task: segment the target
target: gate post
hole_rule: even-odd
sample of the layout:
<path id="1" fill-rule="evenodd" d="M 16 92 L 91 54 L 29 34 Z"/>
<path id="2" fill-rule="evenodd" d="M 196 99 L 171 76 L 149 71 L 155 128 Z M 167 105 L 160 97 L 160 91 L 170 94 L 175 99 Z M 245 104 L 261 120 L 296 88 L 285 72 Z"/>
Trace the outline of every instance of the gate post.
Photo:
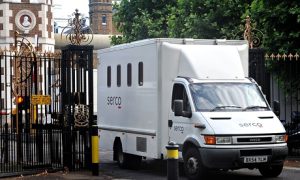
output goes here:
<path id="1" fill-rule="evenodd" d="M 90 136 L 91 131 L 89 131 L 92 126 L 93 118 L 93 74 L 93 46 L 89 45 L 93 39 L 93 34 L 85 35 L 85 32 L 93 32 L 91 31 L 82 30 L 81 12 L 80 14 L 76 8 L 74 15 L 74 17 L 68 26 L 73 30 L 65 33 L 67 33 L 66 37 L 71 43 L 62 49 L 61 78 L 61 95 L 62 99 L 61 108 L 65 117 L 63 124 L 70 132 L 71 140 L 66 138 L 64 140 L 64 153 L 69 153 L 64 155 L 64 162 L 69 163 L 68 165 L 78 169 L 86 166 L 91 167 L 91 144 L 92 139 Z M 82 43 L 87 45 L 79 45 Z M 65 27 L 62 33 L 64 33 Z M 75 162 L 75 157 L 76 159 L 76 165 Z"/>
<path id="2" fill-rule="evenodd" d="M 249 77 L 252 77 L 262 88 L 262 90 L 266 96 L 266 97 L 269 103 L 270 101 L 270 75 L 267 71 L 266 67 L 265 62 L 264 50 L 260 48 L 252 48 L 254 49 L 249 49 Z"/>
<path id="3" fill-rule="evenodd" d="M 91 137 L 91 130 L 93 123 L 93 81 L 93 46 L 88 45 L 84 46 L 76 45 L 69 45 L 62 49 L 61 74 L 61 98 L 62 96 L 61 108 L 63 115 L 64 136 L 63 143 L 63 150 L 64 154 L 63 158 L 64 166 L 68 167 L 70 170 L 77 169 L 84 167 L 92 167 L 92 160 L 91 158 L 92 150 L 91 146 L 93 140 L 97 141 Z"/>
<path id="4" fill-rule="evenodd" d="M 67 72 L 69 72 L 71 67 L 70 68 L 70 63 L 66 62 L 69 57 L 67 56 L 68 52 L 62 51 L 61 68 L 61 95 L 62 97 L 61 108 L 63 115 L 63 122 L 62 126 L 63 128 L 62 132 L 63 138 L 62 136 L 63 143 L 62 141 L 63 151 L 63 164 L 64 168 L 69 168 L 67 169 L 72 170 L 72 163 L 73 165 L 72 158 L 72 142 L 73 140 L 72 136 L 71 121 L 70 115 L 71 117 L 71 113 L 70 98 L 71 100 L 70 94 L 66 93 L 69 91 L 70 85 L 70 79 L 68 80 Z"/>

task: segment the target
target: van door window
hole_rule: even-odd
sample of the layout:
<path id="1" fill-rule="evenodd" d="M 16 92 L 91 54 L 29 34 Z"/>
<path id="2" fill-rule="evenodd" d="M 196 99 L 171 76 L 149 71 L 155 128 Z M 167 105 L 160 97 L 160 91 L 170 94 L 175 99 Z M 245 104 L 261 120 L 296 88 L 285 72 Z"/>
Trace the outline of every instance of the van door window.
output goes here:
<path id="1" fill-rule="evenodd" d="M 184 85 L 180 84 L 174 84 L 173 88 L 172 99 L 172 109 L 174 112 L 174 100 L 183 100 L 183 111 L 190 111 L 190 105 L 186 91 Z"/>
<path id="2" fill-rule="evenodd" d="M 111 66 L 108 66 L 107 69 L 107 87 L 111 87 Z"/>
<path id="3" fill-rule="evenodd" d="M 144 79 L 143 74 L 143 62 L 139 62 L 138 65 L 138 82 L 139 86 L 143 86 L 143 77 Z"/>
<path id="4" fill-rule="evenodd" d="M 121 85 L 121 65 L 117 65 L 117 86 L 120 87 Z"/>
<path id="5" fill-rule="evenodd" d="M 132 67 L 131 63 L 128 63 L 127 66 L 127 85 L 129 88 L 132 84 Z"/>

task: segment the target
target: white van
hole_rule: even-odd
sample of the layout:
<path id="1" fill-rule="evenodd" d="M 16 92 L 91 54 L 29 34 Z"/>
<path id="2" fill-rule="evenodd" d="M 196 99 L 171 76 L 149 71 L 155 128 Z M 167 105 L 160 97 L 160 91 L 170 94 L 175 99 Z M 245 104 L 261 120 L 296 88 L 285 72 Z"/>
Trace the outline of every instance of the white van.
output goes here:
<path id="1" fill-rule="evenodd" d="M 100 148 L 114 150 L 114 158 L 121 167 L 138 167 L 142 157 L 161 159 L 166 159 L 166 146 L 171 140 L 179 145 L 179 156 L 184 162 L 185 172 L 189 179 L 196 179 L 202 177 L 208 169 L 221 169 L 258 168 L 263 176 L 278 176 L 282 171 L 284 160 L 287 156 L 286 131 L 270 107 L 256 82 L 248 76 L 248 46 L 246 41 L 183 39 L 149 39 L 100 50 L 98 54 L 100 61 L 98 68 L 98 125 L 100 133 Z"/>

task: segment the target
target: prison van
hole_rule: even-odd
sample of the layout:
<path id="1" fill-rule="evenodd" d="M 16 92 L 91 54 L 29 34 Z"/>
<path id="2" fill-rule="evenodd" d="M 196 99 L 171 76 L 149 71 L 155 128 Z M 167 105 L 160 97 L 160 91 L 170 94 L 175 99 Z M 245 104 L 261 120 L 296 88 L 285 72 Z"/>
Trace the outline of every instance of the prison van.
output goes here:
<path id="1" fill-rule="evenodd" d="M 272 177 L 278 176 L 283 168 L 283 162 L 287 155 L 286 133 L 284 128 L 279 120 L 272 110 L 260 88 L 253 78 L 248 78 L 248 46 L 246 41 L 238 40 L 173 39 L 148 39 L 99 50 L 98 54 L 100 61 L 98 65 L 98 83 L 97 87 L 98 101 L 98 125 L 100 136 L 100 149 L 113 150 L 113 159 L 123 168 L 135 168 L 139 166 L 142 158 L 167 159 L 166 145 L 172 141 L 179 146 L 179 159 L 183 161 L 186 175 L 190 179 L 198 179 L 211 169 L 233 170 L 243 168 L 258 169 L 263 176 Z"/>

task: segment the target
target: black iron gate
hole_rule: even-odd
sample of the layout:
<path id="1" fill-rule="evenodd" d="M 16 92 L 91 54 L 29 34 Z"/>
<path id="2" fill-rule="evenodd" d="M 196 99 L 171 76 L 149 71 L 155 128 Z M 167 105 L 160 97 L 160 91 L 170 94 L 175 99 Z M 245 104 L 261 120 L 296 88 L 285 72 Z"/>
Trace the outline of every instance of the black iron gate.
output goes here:
<path id="1" fill-rule="evenodd" d="M 60 63 L 60 57 L 53 54 L 35 52 L 30 43 L 25 41 L 27 39 L 23 38 L 19 43 L 18 49 L 9 51 L 5 50 L 0 52 L 1 80 L 1 92 L 0 97 L 1 101 L 0 134 L 0 177 L 7 174 L 29 171 L 35 171 L 39 170 L 63 168 L 62 133 L 62 128 L 55 120 L 51 118 L 51 114 L 55 105 L 55 98 L 51 98 L 55 88 L 51 86 L 59 76 L 58 74 L 52 74 L 54 69 L 53 66 Z"/>
<path id="2" fill-rule="evenodd" d="M 256 81 L 261 87 L 264 94 L 265 94 L 268 101 L 269 103 L 270 101 L 270 75 L 265 64 L 265 54 L 263 49 L 257 48 L 253 48 L 255 49 L 249 49 L 249 77 L 250 77 L 256 80 Z"/>
<path id="3" fill-rule="evenodd" d="M 279 118 L 285 127 L 286 130 L 289 137 L 288 143 L 289 151 L 289 156 L 300 156 L 300 100 L 299 73 L 300 65 L 299 56 L 296 52 L 295 54 L 288 53 L 278 54 L 280 53 L 272 54 L 267 54 L 261 49 L 258 48 L 254 49 L 249 49 L 249 76 L 255 79 L 261 87 L 269 102 L 273 106 L 272 102 L 277 101 L 280 103 L 280 113 Z"/>
<path id="4" fill-rule="evenodd" d="M 64 145 L 63 143 L 64 155 L 64 165 L 72 169 L 80 168 L 89 166 L 91 157 L 90 158 L 91 147 L 89 129 L 93 123 L 93 51 L 93 46 L 89 46 L 69 45 L 62 50 L 61 86 L 61 94 L 62 100 L 61 107 L 63 114 L 63 137 Z"/>
<path id="5" fill-rule="evenodd" d="M 88 46 L 70 45 L 62 50 L 62 54 L 46 53 L 37 52 L 25 38 L 17 37 L 19 47 L 15 50 L 0 50 L 1 82 L 0 107 L 0 176 L 22 174 L 27 171 L 32 172 L 36 172 L 40 170 L 62 169 L 67 167 L 70 170 L 76 170 L 89 167 L 90 163 L 91 146 L 90 139 L 90 128 L 93 122 L 93 46 Z"/>

